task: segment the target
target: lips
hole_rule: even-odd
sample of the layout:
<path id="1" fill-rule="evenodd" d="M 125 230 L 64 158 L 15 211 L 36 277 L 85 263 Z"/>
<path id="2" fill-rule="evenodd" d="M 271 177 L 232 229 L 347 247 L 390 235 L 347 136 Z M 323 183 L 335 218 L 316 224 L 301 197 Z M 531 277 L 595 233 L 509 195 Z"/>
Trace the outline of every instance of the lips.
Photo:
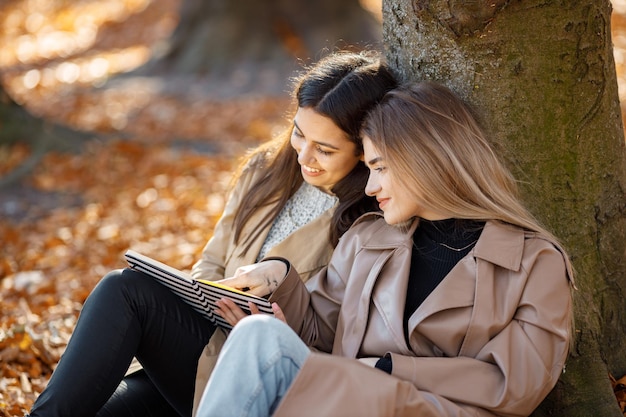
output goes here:
<path id="1" fill-rule="evenodd" d="M 301 165 L 302 169 L 305 170 L 305 171 L 313 174 L 321 172 L 321 170 L 319 169 L 314 168 L 306 166 L 307 165 Z"/>
<path id="2" fill-rule="evenodd" d="M 384 209 L 382 208 L 388 203 L 389 199 L 387 198 L 380 198 L 382 199 L 377 199 L 379 206 L 380 209 Z"/>
<path id="3" fill-rule="evenodd" d="M 324 172 L 323 170 L 315 168 L 310 167 L 305 165 L 301 165 L 301 171 L 304 176 L 309 177 L 314 177 L 321 176 Z"/>

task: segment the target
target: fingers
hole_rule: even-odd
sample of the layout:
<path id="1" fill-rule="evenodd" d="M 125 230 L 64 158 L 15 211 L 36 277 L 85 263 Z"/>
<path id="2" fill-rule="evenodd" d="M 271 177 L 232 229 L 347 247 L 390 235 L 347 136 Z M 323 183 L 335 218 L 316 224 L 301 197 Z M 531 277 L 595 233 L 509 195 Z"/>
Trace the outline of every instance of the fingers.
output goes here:
<path id="1" fill-rule="evenodd" d="M 220 280 L 216 281 L 217 283 L 233 288 L 237 289 L 241 291 L 245 291 L 246 289 L 250 288 L 250 284 L 248 280 L 245 276 L 233 277 L 227 278 Z"/>
<path id="2" fill-rule="evenodd" d="M 227 298 L 222 298 L 215 303 L 219 307 L 214 311 L 218 314 L 232 326 L 234 326 L 242 319 L 248 315 L 246 312 L 245 312 L 231 300 Z"/>
<path id="3" fill-rule="evenodd" d="M 215 302 L 218 307 L 215 311 L 218 314 L 232 326 L 234 326 L 242 319 L 249 314 L 243 310 L 234 302 L 231 299 L 223 298 Z M 276 303 L 272 303 L 272 309 L 276 317 L 287 324 L 284 314 L 280 308 Z M 247 302 L 250 309 L 250 314 L 263 314 L 253 302 Z"/>
<path id="4" fill-rule="evenodd" d="M 358 359 L 360 362 L 372 367 L 376 367 L 375 366 L 377 362 L 380 358 L 376 357 L 363 357 L 365 358 L 360 358 Z"/>
<path id="5" fill-rule="evenodd" d="M 267 295 L 270 291 L 265 281 L 259 281 L 258 276 L 247 274 L 240 274 L 242 275 L 225 278 L 216 282 L 220 284 L 261 297 Z"/>
<path id="6" fill-rule="evenodd" d="M 282 282 L 285 278 L 287 272 L 287 267 L 284 262 L 277 260 L 269 260 L 254 264 L 248 265 L 237 268 L 233 277 L 227 278 L 217 282 L 242 290 L 247 287 L 247 292 L 259 296 L 264 296 L 273 292 Z"/>
<path id="7" fill-rule="evenodd" d="M 277 303 L 272 303 L 271 306 L 273 311 L 276 318 L 282 321 L 287 324 L 287 321 L 284 314 L 282 310 L 278 305 Z"/>
<path id="8" fill-rule="evenodd" d="M 270 293 L 271 291 L 266 287 L 268 286 L 258 286 L 254 287 L 249 287 L 247 291 L 246 292 L 250 294 L 255 295 L 259 297 L 263 297 Z"/>
<path id="9" fill-rule="evenodd" d="M 252 315 L 253 314 L 260 314 L 260 312 L 257 306 L 253 303 L 249 301 L 248 300 L 248 305 L 250 309 Z"/>

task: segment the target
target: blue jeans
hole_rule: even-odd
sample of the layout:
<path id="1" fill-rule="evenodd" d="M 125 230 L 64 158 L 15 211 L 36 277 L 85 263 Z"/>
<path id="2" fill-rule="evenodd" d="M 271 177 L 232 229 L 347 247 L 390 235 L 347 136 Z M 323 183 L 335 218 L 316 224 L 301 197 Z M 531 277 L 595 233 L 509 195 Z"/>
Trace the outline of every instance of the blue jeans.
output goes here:
<path id="1" fill-rule="evenodd" d="M 220 417 L 269 416 L 274 412 L 310 353 L 309 349 L 289 326 L 277 319 L 264 315 L 252 315 L 241 320 L 231 332 L 220 354 L 218 361 L 202 397 L 197 413 L 197 417 Z"/>
<path id="2" fill-rule="evenodd" d="M 133 270 L 127 269 L 113 271 L 105 276 L 94 289 L 86 301 L 68 345 L 47 386 L 36 401 L 31 411 L 31 417 L 66 417 L 111 416 L 120 417 L 191 416 L 195 379 L 198 358 L 216 328 L 164 286 L 152 278 Z M 144 372 L 124 378 L 125 372 L 134 356 L 143 364 Z"/>

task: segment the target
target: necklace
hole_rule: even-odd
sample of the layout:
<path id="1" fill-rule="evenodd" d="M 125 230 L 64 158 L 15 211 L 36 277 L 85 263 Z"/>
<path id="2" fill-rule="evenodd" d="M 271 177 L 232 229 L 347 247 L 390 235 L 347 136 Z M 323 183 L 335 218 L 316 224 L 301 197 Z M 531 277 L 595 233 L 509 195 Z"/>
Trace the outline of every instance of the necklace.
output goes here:
<path id="1" fill-rule="evenodd" d="M 448 249 L 458 252 L 460 252 L 470 247 L 476 243 L 477 241 L 478 240 L 474 240 L 474 241 L 465 246 L 461 248 L 455 248 L 450 246 L 443 243 L 437 242 L 437 244 Z"/>

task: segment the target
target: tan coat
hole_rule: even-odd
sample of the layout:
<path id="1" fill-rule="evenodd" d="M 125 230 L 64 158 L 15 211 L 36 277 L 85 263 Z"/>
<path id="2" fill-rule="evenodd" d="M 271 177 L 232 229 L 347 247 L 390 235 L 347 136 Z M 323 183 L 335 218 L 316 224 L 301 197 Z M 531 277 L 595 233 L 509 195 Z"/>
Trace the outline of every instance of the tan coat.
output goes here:
<path id="1" fill-rule="evenodd" d="M 409 319 L 410 346 L 404 341 L 403 315 L 415 224 L 407 231 L 389 226 L 378 216 L 371 214 L 361 218 L 343 238 L 336 249 L 328 268 L 309 280 L 305 288 L 292 267 L 286 279 L 270 298 L 283 308 L 290 324 L 308 344 L 333 355 L 314 353 L 309 357 L 273 417 L 310 416 L 365 417 L 410 416 L 429 417 L 528 416 L 556 384 L 566 360 L 570 338 L 571 303 L 569 262 L 551 243 L 519 228 L 488 221 L 474 249 L 460 261 Z M 392 375 L 350 359 L 382 356 L 391 353 L 393 367 Z"/>
<path id="2" fill-rule="evenodd" d="M 270 227 L 266 227 L 248 251 L 233 241 L 234 230 L 233 223 L 235 213 L 242 197 L 256 178 L 253 172 L 243 176 L 233 190 L 220 219 L 216 225 L 213 235 L 204 248 L 201 258 L 192 268 L 192 276 L 197 279 L 218 280 L 232 276 L 238 267 L 255 263 Z M 306 280 L 328 264 L 333 250 L 329 237 L 329 227 L 334 209 L 330 209 L 313 221 L 299 229 L 269 251 L 266 255 L 282 257 L 294 260 L 294 266 L 303 272 L 300 279 Z M 199 358 L 194 397 L 194 414 L 218 355 L 225 340 L 225 333 L 218 329 Z M 267 206 L 257 211 L 247 223 L 242 232 L 240 241 L 246 241 L 247 236 L 256 231 L 257 226 L 273 206 Z"/>

